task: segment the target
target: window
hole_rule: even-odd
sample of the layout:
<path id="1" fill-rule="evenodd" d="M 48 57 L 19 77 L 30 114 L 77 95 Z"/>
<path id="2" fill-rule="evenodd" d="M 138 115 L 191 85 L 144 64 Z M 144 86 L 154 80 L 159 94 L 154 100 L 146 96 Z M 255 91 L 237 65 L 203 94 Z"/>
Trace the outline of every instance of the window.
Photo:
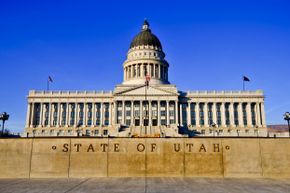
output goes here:
<path id="1" fill-rule="evenodd" d="M 242 104 L 243 118 L 244 125 L 247 125 L 247 114 L 246 109 L 247 105 L 248 104 L 244 103 Z"/>
<path id="2" fill-rule="evenodd" d="M 47 102 L 45 105 L 45 112 L 44 125 L 47 126 L 48 125 L 49 113 L 49 105 Z"/>
<path id="3" fill-rule="evenodd" d="M 53 104 L 53 110 L 54 108 L 53 115 L 53 126 L 56 126 L 57 124 L 57 118 L 58 118 L 57 114 L 58 108 L 57 104 Z"/>
<path id="4" fill-rule="evenodd" d="M 187 110 L 186 109 L 188 104 L 185 104 L 185 103 L 181 105 L 182 109 L 182 123 L 183 125 L 187 125 Z"/>
<path id="5" fill-rule="evenodd" d="M 161 119 L 161 125 L 166 125 L 166 119 Z"/>
<path id="6" fill-rule="evenodd" d="M 234 122 L 237 127 L 239 125 L 238 114 L 238 103 L 234 103 Z"/>
<path id="7" fill-rule="evenodd" d="M 88 110 L 87 115 L 87 124 L 88 126 L 92 125 L 92 103 L 88 103 L 87 106 Z"/>
<path id="8" fill-rule="evenodd" d="M 226 125 L 229 126 L 230 124 L 230 119 L 229 106 L 231 104 L 227 103 L 225 105 L 225 117 Z"/>
<path id="9" fill-rule="evenodd" d="M 221 126 L 221 103 L 217 103 L 216 105 L 216 109 L 217 123 L 218 126 Z"/>
<path id="10" fill-rule="evenodd" d="M 84 125 L 83 124 L 83 117 L 84 111 L 83 113 L 84 109 L 84 105 L 85 104 L 81 103 L 79 105 L 79 119 L 78 126 Z"/>
<path id="11" fill-rule="evenodd" d="M 195 126 L 196 124 L 196 117 L 195 108 L 196 104 L 194 103 L 190 103 L 190 107 L 191 119 L 191 125 Z"/>
<path id="12" fill-rule="evenodd" d="M 75 123 L 75 104 L 71 104 L 71 108 L 70 119 L 70 126 L 73 126 Z"/>
<path id="13" fill-rule="evenodd" d="M 256 116 L 255 110 L 255 106 L 256 108 L 255 103 L 252 103 L 251 106 L 251 111 L 252 121 L 252 125 L 255 126 L 256 124 L 256 119 L 255 114 Z"/>
<path id="14" fill-rule="evenodd" d="M 204 126 L 204 105 L 205 104 L 201 103 L 199 105 L 199 110 L 200 124 L 202 126 Z"/>
<path id="15" fill-rule="evenodd" d="M 212 109 L 213 104 L 211 103 L 209 103 L 208 106 L 208 113 L 207 111 L 208 115 L 208 124 L 211 126 L 213 123 Z"/>

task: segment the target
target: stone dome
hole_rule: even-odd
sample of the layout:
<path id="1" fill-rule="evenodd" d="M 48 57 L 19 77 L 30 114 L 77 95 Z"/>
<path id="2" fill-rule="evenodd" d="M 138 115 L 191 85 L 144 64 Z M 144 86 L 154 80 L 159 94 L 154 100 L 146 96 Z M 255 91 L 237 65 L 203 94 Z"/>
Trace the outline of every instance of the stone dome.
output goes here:
<path id="1" fill-rule="evenodd" d="M 157 36 L 154 35 L 149 28 L 149 24 L 147 20 L 145 20 L 142 27 L 142 31 L 140 33 L 136 35 L 130 45 L 130 48 L 146 45 L 157 47 L 157 48 L 162 50 L 162 46 L 161 43 L 157 37 Z"/>

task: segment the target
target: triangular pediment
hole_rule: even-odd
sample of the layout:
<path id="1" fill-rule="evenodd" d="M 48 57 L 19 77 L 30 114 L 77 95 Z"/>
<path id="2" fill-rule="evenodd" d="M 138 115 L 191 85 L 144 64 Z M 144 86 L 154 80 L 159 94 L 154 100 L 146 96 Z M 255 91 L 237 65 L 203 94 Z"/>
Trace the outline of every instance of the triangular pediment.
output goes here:
<path id="1" fill-rule="evenodd" d="M 150 95 L 170 96 L 174 95 L 178 95 L 178 93 L 174 92 L 173 92 L 170 90 L 163 89 L 154 87 L 155 86 L 150 86 L 146 87 L 144 84 L 143 86 L 139 86 L 127 89 L 119 92 L 115 92 L 114 94 L 116 95 L 129 96 L 142 96 L 146 94 L 149 96 Z"/>

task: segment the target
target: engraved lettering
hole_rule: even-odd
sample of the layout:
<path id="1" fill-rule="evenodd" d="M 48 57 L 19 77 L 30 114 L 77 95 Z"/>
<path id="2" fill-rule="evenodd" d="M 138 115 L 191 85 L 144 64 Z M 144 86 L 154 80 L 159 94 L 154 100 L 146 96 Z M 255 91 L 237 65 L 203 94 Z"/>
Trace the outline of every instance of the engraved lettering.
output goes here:
<path id="1" fill-rule="evenodd" d="M 192 147 L 195 145 L 191 143 L 190 144 L 186 144 L 187 148 L 188 146 L 188 151 L 191 152 L 192 151 Z"/>
<path id="2" fill-rule="evenodd" d="M 119 152 L 119 144 L 117 143 L 115 144 L 114 145 L 114 152 Z"/>
<path id="3" fill-rule="evenodd" d="M 200 147 L 199 152 L 203 151 L 206 152 L 206 149 L 203 143 Z"/>
<path id="4" fill-rule="evenodd" d="M 176 144 L 175 142 L 174 147 L 175 152 L 179 152 L 181 148 L 180 145 L 181 144 Z"/>
<path id="5" fill-rule="evenodd" d="M 65 143 L 64 145 L 63 143 L 63 150 L 61 151 L 65 152 L 68 152 L 68 148 L 69 144 Z"/>
<path id="6" fill-rule="evenodd" d="M 213 144 L 213 152 L 220 152 L 220 149 L 219 144 Z"/>
<path id="7" fill-rule="evenodd" d="M 74 144 L 75 147 L 77 147 L 76 150 L 76 152 L 79 152 L 79 148 L 83 145 L 81 144 Z"/>
<path id="8" fill-rule="evenodd" d="M 102 148 L 102 152 L 106 152 L 106 148 L 108 147 L 108 144 L 100 144 L 100 145 Z"/>
<path id="9" fill-rule="evenodd" d="M 154 143 L 152 144 L 151 145 L 151 152 L 155 152 L 154 151 L 156 148 L 156 144 Z"/>
<path id="10" fill-rule="evenodd" d="M 92 144 L 90 144 L 87 150 L 87 152 L 91 152 L 89 151 L 95 152 L 94 148 Z"/>

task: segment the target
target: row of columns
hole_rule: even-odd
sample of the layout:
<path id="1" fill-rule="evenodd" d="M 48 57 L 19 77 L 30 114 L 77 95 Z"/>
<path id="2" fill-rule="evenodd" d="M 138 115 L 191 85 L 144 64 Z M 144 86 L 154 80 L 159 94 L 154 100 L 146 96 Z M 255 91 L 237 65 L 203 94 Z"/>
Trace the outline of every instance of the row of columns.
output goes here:
<path id="1" fill-rule="evenodd" d="M 265 117 L 264 107 L 264 103 L 260 102 L 254 103 L 250 102 L 246 103 L 242 102 L 244 103 L 228 103 L 229 105 L 229 116 L 230 126 L 234 127 L 238 126 L 243 127 L 254 127 L 252 126 L 264 127 L 266 126 Z M 209 122 L 209 118 L 208 114 L 209 114 L 208 104 L 212 104 L 212 110 L 211 108 L 212 116 L 212 121 L 217 127 L 217 103 L 201 103 L 204 104 L 203 110 L 204 114 L 204 126 L 206 127 L 210 127 Z M 226 121 L 226 113 L 225 104 L 228 102 L 223 102 L 225 103 L 219 103 L 220 105 L 221 120 L 221 124 L 222 128 L 227 126 Z M 200 127 L 200 104 L 202 104 L 198 102 L 194 102 L 195 106 L 194 113 L 195 111 L 195 122 L 196 124 L 194 126 Z M 186 108 L 186 117 L 187 125 L 191 125 L 191 102 L 188 102 Z M 235 123 L 234 108 L 234 104 L 237 104 L 238 124 L 237 126 Z M 254 126 L 252 123 L 252 112 L 251 105 L 255 104 L 254 110 L 254 114 L 256 123 Z M 244 121 L 244 119 L 243 104 L 246 105 L 246 117 L 247 123 L 245 126 Z M 182 125 L 183 121 L 182 110 L 182 102 L 180 105 L 180 124 Z"/>
<path id="2" fill-rule="evenodd" d="M 147 74 L 151 77 L 159 79 L 163 79 L 167 80 L 168 78 L 167 73 L 168 75 L 168 71 L 167 67 L 161 64 L 146 63 L 143 63 L 139 64 L 133 64 L 124 68 L 124 79 L 127 80 L 134 78 L 145 78 L 146 76 L 146 74 L 144 72 L 144 68 L 146 68 Z M 138 71 L 140 71 L 140 76 L 138 76 Z M 136 73 L 134 76 L 134 69 Z"/>
<path id="3" fill-rule="evenodd" d="M 178 101 L 169 101 L 149 100 L 143 101 L 145 100 L 141 100 L 139 101 L 117 101 L 114 103 L 115 107 L 115 112 L 117 112 L 118 112 L 118 108 L 119 108 L 117 104 L 119 102 L 122 104 L 122 111 L 121 124 L 126 124 L 126 120 L 128 120 L 126 114 L 126 102 L 130 102 L 130 126 L 135 126 L 135 119 L 139 119 L 140 123 L 139 126 L 144 126 L 144 120 L 146 115 L 142 113 L 147 110 L 148 112 L 148 126 L 153 126 L 152 122 L 153 118 L 152 111 L 153 113 L 152 103 L 157 103 L 156 109 L 157 113 L 157 125 L 155 126 L 161 126 L 161 102 L 165 102 L 166 103 L 165 107 L 166 115 L 165 114 L 166 125 L 170 125 L 169 104 L 170 102 L 174 103 L 174 124 L 177 124 L 178 118 L 178 110 L 177 112 L 178 106 Z M 139 115 L 138 117 L 134 116 L 135 108 L 135 103 L 139 103 Z M 149 108 L 144 110 L 144 108 L 143 103 L 147 103 L 148 107 Z M 115 123 L 117 123 L 118 118 L 118 114 L 116 113 L 115 116 Z"/>
<path id="4" fill-rule="evenodd" d="M 100 125 L 105 125 L 106 116 L 104 116 L 105 112 L 105 104 L 109 105 L 109 115 L 108 120 L 109 124 L 112 123 L 112 116 L 111 105 L 113 104 L 107 103 L 29 103 L 27 110 L 26 127 L 43 126 L 55 127 L 66 126 L 66 127 L 70 126 L 77 127 L 80 120 L 81 119 L 80 114 L 81 108 L 80 110 L 80 105 L 83 104 L 83 116 L 82 118 L 83 122 L 82 126 L 88 126 L 88 121 L 89 117 L 88 116 L 89 110 L 88 105 L 90 104 L 92 105 L 91 110 L 91 126 L 96 126 L 97 116 L 96 117 L 97 108 L 97 104 L 100 105 L 99 111 L 100 115 Z M 47 119 L 47 124 L 45 123 L 46 119 L 45 114 L 47 110 L 48 114 Z M 39 117 L 38 124 L 35 123 L 38 115 Z M 36 105 L 38 105 L 39 110 L 36 113 Z M 71 112 L 75 111 L 74 112 L 74 117 L 71 117 Z M 55 111 L 57 113 L 56 120 L 54 115 Z M 75 120 L 72 126 L 71 124 L 71 120 Z M 61 116 L 65 111 L 65 117 Z M 48 104 L 48 110 L 46 109 Z M 64 109 L 64 105 L 67 107 Z M 74 104 L 74 109 L 72 108 Z M 55 107 L 56 104 L 56 109 Z"/>

